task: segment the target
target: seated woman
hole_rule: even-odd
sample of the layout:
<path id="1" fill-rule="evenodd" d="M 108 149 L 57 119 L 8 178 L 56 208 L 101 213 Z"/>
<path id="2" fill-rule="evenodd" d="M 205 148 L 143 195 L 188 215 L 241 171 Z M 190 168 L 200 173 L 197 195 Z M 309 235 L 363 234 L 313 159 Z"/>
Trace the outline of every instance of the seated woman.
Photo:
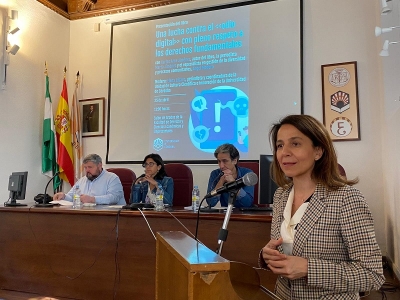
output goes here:
<path id="1" fill-rule="evenodd" d="M 138 177 L 132 186 L 132 190 L 130 199 L 130 203 L 154 203 L 157 189 L 163 190 L 164 195 L 163 200 L 164 204 L 168 204 L 172 207 L 173 201 L 174 184 L 172 178 L 167 176 L 162 158 L 157 154 L 150 154 L 145 157 L 142 165 L 145 169 L 145 173 Z"/>
<path id="2" fill-rule="evenodd" d="M 207 193 L 208 193 L 223 186 L 225 183 L 232 182 L 248 173 L 253 172 L 250 169 L 236 166 L 240 156 L 239 152 L 235 146 L 231 144 L 222 144 L 215 150 L 214 155 L 217 159 L 219 168 L 211 172 L 208 184 Z M 238 191 L 236 201 L 234 204 L 235 207 L 250 207 L 253 205 L 254 197 L 254 186 L 245 186 Z M 223 193 L 223 194 L 215 196 L 206 200 L 210 207 L 217 205 L 216 204 L 220 201 L 221 206 L 224 207 L 228 206 L 229 193 Z"/>

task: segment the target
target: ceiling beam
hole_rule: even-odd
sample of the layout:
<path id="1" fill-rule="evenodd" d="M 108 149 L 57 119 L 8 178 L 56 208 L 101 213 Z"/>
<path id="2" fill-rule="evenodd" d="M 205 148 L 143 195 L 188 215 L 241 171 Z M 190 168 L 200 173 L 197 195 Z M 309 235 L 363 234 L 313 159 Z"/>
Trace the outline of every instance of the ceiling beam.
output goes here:
<path id="1" fill-rule="evenodd" d="M 153 1 L 145 0 L 36 0 L 54 11 L 70 20 L 74 20 L 115 14 L 125 12 L 133 11 L 141 9 L 151 8 L 184 2 L 188 2 L 190 0 L 171 0 L 167 1 L 163 0 L 157 0 Z"/>

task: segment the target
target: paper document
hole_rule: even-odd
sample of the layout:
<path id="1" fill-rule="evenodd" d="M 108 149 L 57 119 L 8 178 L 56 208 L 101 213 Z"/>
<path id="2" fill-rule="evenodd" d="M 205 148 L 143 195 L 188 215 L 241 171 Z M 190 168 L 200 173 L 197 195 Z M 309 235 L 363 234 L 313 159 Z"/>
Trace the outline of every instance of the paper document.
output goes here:
<path id="1" fill-rule="evenodd" d="M 124 206 L 122 205 L 110 205 L 107 207 L 112 208 L 120 208 L 120 209 Z"/>
<path id="2" fill-rule="evenodd" d="M 54 204 L 58 204 L 64 206 L 72 206 L 73 204 L 72 202 L 65 200 L 54 200 L 49 203 Z"/>

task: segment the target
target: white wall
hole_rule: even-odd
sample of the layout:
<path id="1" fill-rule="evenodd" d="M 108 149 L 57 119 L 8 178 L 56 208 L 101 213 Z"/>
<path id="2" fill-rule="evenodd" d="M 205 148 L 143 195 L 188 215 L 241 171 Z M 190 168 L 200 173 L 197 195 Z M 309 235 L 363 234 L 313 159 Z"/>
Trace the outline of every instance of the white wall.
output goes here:
<path id="1" fill-rule="evenodd" d="M 9 1 L 0 3 L 19 11 L 18 25 L 21 30 L 17 33 L 20 50 L 16 55 L 10 57 L 10 64 L 7 70 L 7 83 L 6 90 L 0 90 L 0 138 L 1 142 L 0 153 L 1 166 L 0 175 L 0 196 L 4 203 L 9 197 L 7 189 L 9 175 L 15 171 L 28 171 L 28 182 L 26 199 L 32 200 L 35 195 L 43 192 L 48 178 L 41 174 L 41 148 L 45 90 L 44 64 L 47 60 L 50 79 L 50 85 L 53 102 L 57 104 L 61 89 L 64 65 L 68 67 L 69 40 L 69 21 L 44 6 L 37 1 L 27 0 L 20 0 L 16 1 Z"/>
<path id="2" fill-rule="evenodd" d="M 381 134 L 383 130 L 381 121 L 382 105 L 380 90 L 381 89 L 380 62 L 376 40 L 374 36 L 374 28 L 378 22 L 377 13 L 379 6 L 379 1 L 352 0 L 353 1 L 339 0 L 335 1 L 305 0 L 305 41 L 304 62 L 305 112 L 318 118 L 322 121 L 321 65 L 335 63 L 351 61 L 357 61 L 361 137 L 361 141 L 347 141 L 335 142 L 340 164 L 344 167 L 349 178 L 359 177 L 360 181 L 357 186 L 365 195 L 375 219 L 377 240 L 385 253 L 385 236 L 383 199 L 382 157 Z"/>
<path id="3" fill-rule="evenodd" d="M 399 168 L 400 164 L 400 137 L 399 133 L 400 123 L 400 87 L 399 83 L 400 73 L 400 44 L 389 45 L 389 57 L 381 57 L 384 84 L 382 101 L 384 106 L 382 121 L 384 129 L 382 132 L 382 140 L 383 174 L 384 183 L 385 215 L 385 228 L 387 239 L 387 256 L 392 260 L 394 268 L 397 272 L 397 276 L 400 277 L 400 220 L 399 216 L 400 208 L 400 189 L 399 185 L 400 177 L 400 172 Z M 385 16 L 380 16 L 380 22 L 378 21 L 375 25 L 382 27 L 400 26 L 400 0 L 394 0 L 387 4 L 393 9 L 391 13 Z M 378 44 L 378 53 L 384 42 L 387 39 L 392 42 L 400 41 L 400 31 L 396 29 L 394 31 L 382 35 L 375 40 Z"/>

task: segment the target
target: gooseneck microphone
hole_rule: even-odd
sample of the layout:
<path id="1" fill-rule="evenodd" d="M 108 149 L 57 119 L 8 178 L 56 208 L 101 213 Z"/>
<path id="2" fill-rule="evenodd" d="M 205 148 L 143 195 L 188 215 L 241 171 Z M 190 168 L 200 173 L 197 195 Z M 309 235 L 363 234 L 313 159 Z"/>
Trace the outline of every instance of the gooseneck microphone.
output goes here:
<path id="1" fill-rule="evenodd" d="M 47 194 L 47 190 L 50 183 L 54 178 L 60 174 L 60 173 L 58 170 L 48 182 L 46 185 L 42 203 L 37 204 L 34 206 L 39 207 L 51 207 L 54 205 L 46 202 L 50 202 L 52 200 L 47 201 L 48 198 L 50 198 L 52 197 Z"/>
<path id="2" fill-rule="evenodd" d="M 228 182 L 226 183 L 221 187 L 212 191 L 205 196 L 205 198 L 209 198 L 223 193 L 232 191 L 237 190 L 245 186 L 253 186 L 258 183 L 258 178 L 256 174 L 252 172 L 246 174 L 242 177 L 232 182 Z"/>
<path id="3" fill-rule="evenodd" d="M 135 181 L 135 183 L 140 183 L 143 181 L 138 182 L 139 179 L 144 177 L 147 175 L 143 174 L 139 176 Z"/>
<path id="4" fill-rule="evenodd" d="M 236 191 L 245 186 L 253 186 L 258 182 L 258 178 L 256 174 L 252 172 L 246 174 L 242 177 L 233 182 L 226 183 L 220 188 L 209 193 L 207 196 L 211 197 L 225 192 L 229 192 L 228 206 L 227 209 L 222 228 L 220 230 L 218 236 L 218 248 L 216 252 L 217 254 L 221 255 L 223 245 L 227 238 L 228 232 L 227 228 L 234 204 L 236 200 L 237 195 Z"/>

